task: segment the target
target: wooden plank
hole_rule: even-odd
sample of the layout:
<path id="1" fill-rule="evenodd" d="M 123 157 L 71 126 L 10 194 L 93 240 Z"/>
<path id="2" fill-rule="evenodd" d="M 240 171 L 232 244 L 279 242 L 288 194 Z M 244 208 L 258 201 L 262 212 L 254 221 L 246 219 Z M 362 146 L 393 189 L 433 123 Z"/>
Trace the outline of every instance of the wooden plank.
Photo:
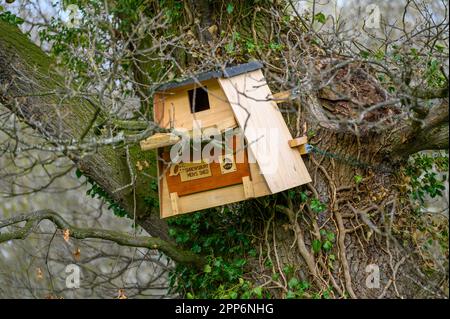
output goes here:
<path id="1" fill-rule="evenodd" d="M 303 145 L 307 143 L 307 136 L 302 136 L 288 141 L 289 146 L 292 148 L 297 147 Z"/>
<path id="2" fill-rule="evenodd" d="M 275 193 L 311 182 L 309 174 L 298 151 L 290 148 L 286 142 L 293 139 L 285 122 L 275 103 L 269 99 L 273 95 L 265 81 L 262 71 L 258 70 L 230 78 L 218 79 L 230 103 L 236 118 L 246 137 L 249 147 L 258 163 L 271 192 Z"/>
<path id="3" fill-rule="evenodd" d="M 159 184 L 160 202 L 160 218 L 166 218 L 177 215 L 201 210 L 223 205 L 246 200 L 243 183 L 221 188 L 186 195 L 178 197 L 178 212 L 172 212 L 170 194 L 166 177 L 165 171 L 163 167 L 162 161 L 159 161 L 160 165 L 158 165 L 158 175 L 161 179 Z M 253 161 L 253 163 L 249 163 L 250 168 L 251 180 L 253 185 L 254 197 L 259 197 L 272 194 L 271 193 L 257 163 Z M 253 158 L 249 149 L 248 151 L 248 158 Z"/>
<path id="4" fill-rule="evenodd" d="M 242 178 L 243 188 L 244 186 L 244 192 L 245 196 L 247 199 L 255 197 L 252 181 L 250 180 L 249 176 L 246 176 Z"/>
<path id="5" fill-rule="evenodd" d="M 184 196 L 178 197 L 178 212 L 172 211 L 170 195 L 165 175 L 163 173 L 160 185 L 161 198 L 160 201 L 160 214 L 161 218 L 166 218 L 177 215 L 201 210 L 228 204 L 245 200 L 247 199 L 245 195 L 244 187 L 243 183 L 225 187 L 196 193 Z M 254 193 L 254 197 L 266 196 L 271 194 L 263 177 L 259 172 L 259 169 L 257 163 L 251 163 L 250 165 L 252 176 L 252 181 Z"/>
<path id="6" fill-rule="evenodd" d="M 178 200 L 179 198 L 177 193 L 175 191 L 174 193 L 170 193 L 170 197 L 171 203 L 172 213 L 175 215 L 179 214 L 179 209 Z"/>
<path id="7" fill-rule="evenodd" d="M 273 94 L 272 98 L 275 103 L 281 103 L 285 102 L 289 100 L 291 96 L 291 90 L 285 90 L 287 91 L 283 91 Z"/>
<path id="8" fill-rule="evenodd" d="M 210 105 L 210 109 L 192 114 L 190 108 L 188 93 L 187 91 L 200 86 L 196 85 L 192 85 L 176 89 L 166 92 L 161 92 L 155 93 L 154 104 L 154 117 L 157 124 L 163 128 L 171 128 L 171 116 L 173 119 L 173 124 L 174 128 L 183 128 L 191 131 L 194 127 L 193 121 L 201 122 L 201 127 L 206 127 L 216 125 L 220 131 L 237 126 L 237 123 L 226 97 L 216 79 L 206 81 L 201 84 L 207 87 Z M 173 107 L 173 113 L 171 110 Z"/>
<path id="9" fill-rule="evenodd" d="M 252 179 L 255 197 L 265 196 L 271 194 L 271 192 L 264 177 L 261 172 L 261 171 L 252 154 L 250 149 L 248 149 L 248 154 L 250 165 L 251 181 Z"/>
<path id="10" fill-rule="evenodd" d="M 176 144 L 180 141 L 180 137 L 174 134 L 170 133 L 157 133 L 140 142 L 141 150 L 145 151 L 159 148 Z"/>
<path id="11" fill-rule="evenodd" d="M 307 144 L 303 144 L 299 146 L 298 149 L 300 154 L 303 155 L 307 154 L 308 153 L 307 148 L 306 149 Z"/>
<path id="12" fill-rule="evenodd" d="M 234 156 L 234 159 L 236 170 L 225 174 L 222 173 L 221 164 L 217 162 L 210 163 L 209 166 L 211 172 L 211 176 L 201 178 L 188 181 L 181 181 L 181 177 L 180 174 L 174 175 L 171 176 L 170 171 L 166 169 L 165 177 L 167 181 L 170 193 L 177 192 L 179 196 L 182 196 L 194 193 L 242 183 L 242 177 L 250 175 L 250 170 L 247 153 L 244 149 L 243 163 L 239 163 L 235 160 L 240 156 Z M 238 142 L 239 139 L 234 138 L 234 143 L 230 143 L 234 151 L 241 148 Z M 162 157 L 166 163 L 170 162 L 170 157 L 169 152 L 165 152 Z M 218 154 L 214 157 L 211 157 L 211 160 L 217 160 Z M 165 169 L 168 165 L 164 165 Z"/>

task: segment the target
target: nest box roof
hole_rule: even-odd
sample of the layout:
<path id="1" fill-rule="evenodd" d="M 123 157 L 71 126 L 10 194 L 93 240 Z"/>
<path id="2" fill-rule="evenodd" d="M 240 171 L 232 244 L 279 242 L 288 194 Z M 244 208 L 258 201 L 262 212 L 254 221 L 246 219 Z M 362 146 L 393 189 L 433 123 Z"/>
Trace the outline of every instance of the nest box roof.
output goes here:
<path id="1" fill-rule="evenodd" d="M 158 92 L 170 90 L 178 88 L 196 83 L 218 78 L 229 78 L 245 73 L 257 70 L 263 68 L 263 64 L 258 61 L 253 61 L 244 64 L 240 64 L 235 66 L 227 67 L 225 69 L 221 70 L 210 71 L 201 73 L 189 78 L 179 81 L 175 81 L 163 84 L 159 86 L 156 90 Z"/>

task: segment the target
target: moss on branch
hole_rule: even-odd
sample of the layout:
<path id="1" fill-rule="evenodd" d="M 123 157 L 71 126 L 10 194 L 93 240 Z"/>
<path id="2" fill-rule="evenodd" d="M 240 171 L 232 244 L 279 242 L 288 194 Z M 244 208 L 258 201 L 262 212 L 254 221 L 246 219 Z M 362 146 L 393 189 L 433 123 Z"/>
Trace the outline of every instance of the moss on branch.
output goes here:
<path id="1" fill-rule="evenodd" d="M 16 239 L 25 239 L 35 228 L 42 220 L 50 220 L 58 229 L 65 230 L 69 230 L 70 237 L 78 239 L 96 238 L 111 241 L 123 246 L 137 247 L 158 250 L 162 252 L 176 262 L 184 264 L 190 264 L 197 267 L 201 267 L 205 264 L 203 258 L 189 251 L 184 251 L 178 248 L 173 244 L 159 238 L 146 236 L 135 236 L 116 231 L 92 228 L 80 228 L 72 225 L 54 211 L 48 210 L 42 210 L 27 214 L 20 215 L 6 220 L 0 221 L 0 229 L 10 226 L 25 222 L 24 226 L 15 231 L 4 232 L 0 233 L 0 243 Z"/>

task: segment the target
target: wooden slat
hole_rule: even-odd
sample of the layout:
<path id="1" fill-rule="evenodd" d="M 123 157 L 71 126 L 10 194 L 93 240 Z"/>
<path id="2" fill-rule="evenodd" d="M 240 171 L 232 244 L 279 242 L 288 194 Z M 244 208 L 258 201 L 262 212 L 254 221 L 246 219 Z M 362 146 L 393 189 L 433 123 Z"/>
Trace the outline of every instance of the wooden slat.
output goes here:
<path id="1" fill-rule="evenodd" d="M 242 178 L 243 188 L 244 186 L 244 192 L 245 196 L 247 199 L 255 197 L 252 181 L 250 180 L 249 176 L 246 176 Z"/>
<path id="2" fill-rule="evenodd" d="M 218 79 L 230 103 L 236 118 L 244 133 L 250 148 L 265 178 L 271 192 L 275 193 L 311 182 L 311 179 L 301 157 L 296 149 L 291 149 L 287 141 L 292 140 L 292 136 L 281 114 L 273 101 L 268 99 L 273 95 L 266 83 L 262 71 L 258 70 L 230 78 Z"/>
<path id="3" fill-rule="evenodd" d="M 166 170 L 165 177 L 167 181 L 169 190 L 171 192 L 177 192 L 179 196 L 182 196 L 194 193 L 242 183 L 242 177 L 250 175 L 250 169 L 246 150 L 239 144 L 240 139 L 235 137 L 236 138 L 230 139 L 229 147 L 232 147 L 235 152 L 234 159 L 236 167 L 236 171 L 223 174 L 221 170 L 221 167 L 217 160 L 219 154 L 215 154 L 215 157 L 212 157 L 208 160 L 215 161 L 210 163 L 211 176 L 201 178 L 189 181 L 182 182 L 180 175 L 170 176 L 168 170 Z M 162 157 L 164 162 L 169 163 L 170 161 L 170 156 L 169 152 L 165 152 Z M 243 162 L 239 163 L 236 159 L 241 157 L 239 152 L 245 152 L 242 155 Z M 221 154 L 225 154 L 223 150 Z"/>
<path id="4" fill-rule="evenodd" d="M 302 136 L 288 141 L 290 147 L 292 148 L 297 147 L 303 145 L 307 143 L 307 136 Z"/>
<path id="5" fill-rule="evenodd" d="M 178 212 L 172 211 L 170 195 L 167 181 L 162 171 L 163 176 L 160 185 L 161 198 L 160 203 L 160 214 L 161 218 L 166 218 L 177 215 L 201 210 L 236 202 L 242 201 L 247 199 L 245 195 L 244 187 L 243 183 L 221 188 L 205 191 L 184 196 L 178 197 Z M 259 174 L 259 168 L 257 163 L 250 163 L 250 168 L 254 193 L 254 197 L 266 196 L 271 194 L 266 182 L 261 174 Z"/>
<path id="6" fill-rule="evenodd" d="M 179 207 L 178 202 L 179 198 L 177 193 L 176 192 L 174 193 L 170 193 L 170 197 L 171 203 L 172 213 L 175 215 L 179 214 Z"/>
<path id="7" fill-rule="evenodd" d="M 154 117 L 158 125 L 164 128 L 171 128 L 171 115 L 172 115 L 174 128 L 183 128 L 187 130 L 192 130 L 194 126 L 193 121 L 201 122 L 201 126 L 204 128 L 209 126 L 216 125 L 220 131 L 238 126 L 226 97 L 216 79 L 202 82 L 202 85 L 207 87 L 210 105 L 210 109 L 192 114 L 190 108 L 189 99 L 187 91 L 200 86 L 196 85 L 192 85 L 168 91 L 164 93 L 160 92 L 155 94 L 158 98 L 154 100 Z M 172 106 L 174 112 L 171 112 Z"/>
<path id="8" fill-rule="evenodd" d="M 257 163 L 250 163 L 250 167 L 251 177 L 253 184 L 254 196 L 257 197 L 266 196 L 271 194 L 270 190 L 263 176 L 260 171 L 259 167 Z"/>
<path id="9" fill-rule="evenodd" d="M 140 142 L 141 150 L 145 151 L 159 148 L 176 144 L 180 141 L 180 137 L 174 134 L 170 133 L 157 133 Z"/>

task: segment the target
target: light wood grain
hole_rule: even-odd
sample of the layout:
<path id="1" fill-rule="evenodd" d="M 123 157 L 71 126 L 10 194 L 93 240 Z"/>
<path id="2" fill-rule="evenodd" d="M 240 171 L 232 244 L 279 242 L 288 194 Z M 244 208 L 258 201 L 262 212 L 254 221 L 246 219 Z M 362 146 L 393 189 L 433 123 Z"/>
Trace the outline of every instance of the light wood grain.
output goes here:
<path id="1" fill-rule="evenodd" d="M 184 196 L 178 196 L 178 212 L 173 212 L 172 207 L 171 200 L 167 181 L 162 171 L 163 176 L 160 183 L 160 218 L 166 218 L 182 214 L 201 210 L 232 203 L 242 201 L 247 199 L 245 192 L 243 183 L 217 189 L 210 190 Z M 266 182 L 260 173 L 257 163 L 250 163 L 251 181 L 253 187 L 254 197 L 266 196 L 271 194 Z"/>
<path id="2" fill-rule="evenodd" d="M 188 94 L 188 91 L 200 85 L 191 85 L 181 88 L 179 88 L 165 92 L 159 92 L 155 94 L 154 105 L 154 117 L 157 124 L 163 128 L 171 128 L 171 119 L 173 119 L 173 128 L 183 128 L 188 130 L 192 130 L 196 124 L 193 122 L 201 123 L 201 128 L 216 125 L 219 131 L 238 126 L 228 101 L 216 79 L 202 82 L 202 86 L 207 88 L 210 105 L 210 109 L 201 112 L 191 113 Z"/>
<path id="3" fill-rule="evenodd" d="M 175 215 L 179 214 L 179 207 L 178 202 L 179 198 L 177 193 L 176 192 L 174 193 L 170 193 L 170 197 L 171 203 L 172 214 Z"/>
<path id="4" fill-rule="evenodd" d="M 262 172 L 271 192 L 275 193 L 311 182 L 309 174 L 298 151 L 289 147 L 288 141 L 293 139 L 285 122 L 275 103 L 269 99 L 273 95 L 265 81 L 262 71 L 258 70 L 230 78 L 218 80 L 231 105 L 236 119 L 242 129 L 252 152 Z"/>
<path id="5" fill-rule="evenodd" d="M 255 197 L 252 181 L 250 180 L 249 176 L 246 176 L 242 178 L 242 183 L 244 188 L 244 192 L 245 196 L 247 199 Z"/>
<path id="6" fill-rule="evenodd" d="M 299 146 L 307 143 L 307 136 L 302 136 L 288 141 L 290 147 L 292 148 L 297 147 Z"/>

